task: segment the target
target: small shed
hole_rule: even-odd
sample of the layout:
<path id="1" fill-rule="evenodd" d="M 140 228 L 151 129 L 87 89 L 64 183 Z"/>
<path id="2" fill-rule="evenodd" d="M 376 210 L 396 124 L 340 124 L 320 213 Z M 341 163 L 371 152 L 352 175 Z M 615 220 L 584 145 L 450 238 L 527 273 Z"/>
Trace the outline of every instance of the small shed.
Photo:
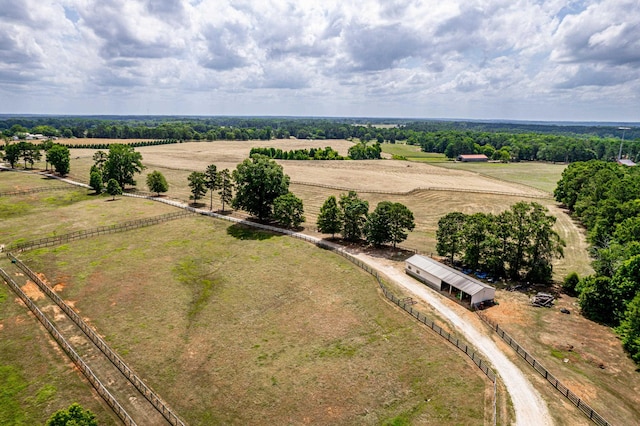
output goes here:
<path id="1" fill-rule="evenodd" d="M 455 269 L 427 257 L 416 254 L 406 260 L 405 271 L 408 274 L 438 291 L 444 292 L 453 295 L 462 302 L 465 302 L 474 307 L 481 303 L 494 300 L 495 296 L 495 288 L 471 277 Z"/>
<path id="2" fill-rule="evenodd" d="M 457 160 L 463 162 L 486 162 L 488 161 L 488 157 L 486 155 L 482 154 L 460 154 L 462 155 L 458 155 Z"/>

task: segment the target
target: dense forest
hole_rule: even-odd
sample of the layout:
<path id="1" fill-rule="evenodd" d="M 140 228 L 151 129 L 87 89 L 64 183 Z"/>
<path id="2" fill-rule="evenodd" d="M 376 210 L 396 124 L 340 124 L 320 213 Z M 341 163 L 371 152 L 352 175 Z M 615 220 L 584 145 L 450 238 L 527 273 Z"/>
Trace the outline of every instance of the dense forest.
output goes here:
<path id="1" fill-rule="evenodd" d="M 640 127 L 631 127 L 623 131 L 618 126 L 566 125 L 527 123 L 439 121 L 388 119 L 255 117 L 197 117 L 119 116 L 75 117 L 37 116 L 31 117 L 0 116 L 0 132 L 5 140 L 26 137 L 26 133 L 41 134 L 48 137 L 171 140 L 176 141 L 255 140 L 286 139 L 290 138 L 319 140 L 340 139 L 355 139 L 366 142 L 401 142 L 420 146 L 424 152 L 444 153 L 451 159 L 460 154 L 481 153 L 496 161 L 532 161 L 571 162 L 597 159 L 611 161 L 621 156 L 640 161 Z"/>
<path id="2" fill-rule="evenodd" d="M 587 230 L 595 274 L 581 279 L 574 274 L 565 279 L 565 286 L 568 291 L 578 293 L 582 313 L 591 319 L 614 327 L 621 336 L 625 348 L 636 362 L 640 364 L 640 168 L 623 166 L 612 162 L 591 161 L 573 163 L 566 168 L 555 191 L 556 200 L 562 203 L 583 223 Z"/>

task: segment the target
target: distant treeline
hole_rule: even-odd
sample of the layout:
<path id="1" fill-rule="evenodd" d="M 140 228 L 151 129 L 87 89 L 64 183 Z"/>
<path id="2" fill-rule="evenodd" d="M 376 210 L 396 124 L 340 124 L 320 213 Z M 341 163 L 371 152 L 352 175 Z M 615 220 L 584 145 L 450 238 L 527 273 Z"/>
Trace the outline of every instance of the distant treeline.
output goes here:
<path id="1" fill-rule="evenodd" d="M 250 156 L 257 154 L 263 155 L 273 159 L 292 160 L 342 160 L 345 158 L 336 151 L 330 147 L 320 148 L 300 149 L 285 151 L 271 147 L 267 148 L 253 147 L 250 152 Z"/>
<path id="2" fill-rule="evenodd" d="M 439 131 L 415 133 L 408 138 L 407 143 L 420 146 L 424 152 L 444 153 L 448 158 L 454 158 L 461 154 L 484 154 L 495 160 L 518 161 L 535 161 L 565 162 L 586 161 L 593 159 L 614 160 L 620 153 L 621 138 L 608 138 L 580 135 L 575 136 L 534 133 L 515 133 L 480 131 L 443 130 Z M 640 154 L 640 140 L 625 139 L 621 150 L 622 156 L 636 160 Z"/>
<path id="3" fill-rule="evenodd" d="M 297 149 L 295 150 L 285 151 L 271 147 L 267 148 L 253 147 L 250 152 L 250 157 L 254 154 L 258 154 L 266 156 L 270 158 L 288 160 L 343 160 L 345 158 L 332 148 L 328 146 L 324 148 Z M 363 142 L 359 142 L 348 149 L 348 158 L 355 160 L 377 159 L 381 159 L 381 147 L 379 143 L 369 144 Z"/>
<path id="4" fill-rule="evenodd" d="M 182 143 L 182 141 L 175 139 L 166 139 L 164 140 L 143 141 L 129 142 L 125 142 L 124 144 L 135 148 L 136 147 L 152 146 L 169 144 L 173 144 Z M 60 145 L 70 148 L 93 149 L 109 149 L 110 144 L 106 143 L 102 143 L 96 142 L 97 143 L 83 144 L 75 144 L 57 143 Z"/>
<path id="5" fill-rule="evenodd" d="M 90 138 L 216 141 L 221 140 L 261 140 L 297 138 L 318 140 L 345 139 L 395 143 L 399 141 L 421 146 L 423 151 L 441 153 L 453 158 L 460 154 L 483 153 L 494 159 L 509 161 L 538 160 L 560 162 L 586 161 L 591 159 L 614 160 L 618 155 L 623 131 L 616 126 L 535 124 L 529 123 L 438 121 L 392 119 L 326 118 L 304 118 L 182 117 L 129 116 L 65 117 L 44 116 L 29 117 L 0 117 L 0 131 L 5 138 L 22 137 L 27 133 L 64 137 Z M 622 155 L 635 160 L 640 152 L 640 126 L 626 130 Z"/>

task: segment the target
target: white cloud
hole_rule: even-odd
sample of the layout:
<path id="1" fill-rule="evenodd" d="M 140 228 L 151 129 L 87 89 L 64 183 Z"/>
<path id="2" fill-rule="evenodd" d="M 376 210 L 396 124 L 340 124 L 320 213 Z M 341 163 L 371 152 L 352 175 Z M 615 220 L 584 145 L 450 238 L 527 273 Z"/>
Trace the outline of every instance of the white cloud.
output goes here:
<path id="1" fill-rule="evenodd" d="M 631 107 L 640 94 L 640 14 L 631 0 L 451 0 L 365 0 L 357 2 L 334 0 L 262 0 L 55 0 L 43 3 L 36 0 L 4 0 L 0 13 L 0 96 L 5 99 L 0 112 L 111 113 L 114 106 L 122 113 L 205 114 L 307 114 L 542 119 L 593 119 L 593 110 L 619 113 L 601 119 L 637 120 Z M 41 94 L 66 99 L 58 103 L 28 102 Z M 543 106 L 550 103 L 567 107 L 566 113 Z M 28 110 L 15 111 L 15 104 Z M 595 109 L 594 98 L 601 104 Z"/>

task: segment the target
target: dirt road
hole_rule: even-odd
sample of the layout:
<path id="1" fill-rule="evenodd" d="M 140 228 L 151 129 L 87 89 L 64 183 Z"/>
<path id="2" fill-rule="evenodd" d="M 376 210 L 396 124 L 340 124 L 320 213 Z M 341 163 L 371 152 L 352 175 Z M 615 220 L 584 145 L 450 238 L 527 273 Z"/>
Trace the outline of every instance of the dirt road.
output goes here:
<path id="1" fill-rule="evenodd" d="M 374 258 L 365 254 L 360 254 L 355 256 L 410 292 L 416 297 L 435 308 L 442 316 L 446 318 L 464 335 L 467 340 L 489 360 L 505 385 L 511 397 L 516 415 L 516 425 L 552 425 L 553 421 L 546 405 L 539 394 L 517 366 L 511 362 L 492 340 L 481 330 L 477 329 L 472 322 L 463 317 L 468 314 L 472 316 L 472 312 L 459 313 L 447 306 L 444 298 L 432 290 L 392 266 L 386 265 Z"/>

